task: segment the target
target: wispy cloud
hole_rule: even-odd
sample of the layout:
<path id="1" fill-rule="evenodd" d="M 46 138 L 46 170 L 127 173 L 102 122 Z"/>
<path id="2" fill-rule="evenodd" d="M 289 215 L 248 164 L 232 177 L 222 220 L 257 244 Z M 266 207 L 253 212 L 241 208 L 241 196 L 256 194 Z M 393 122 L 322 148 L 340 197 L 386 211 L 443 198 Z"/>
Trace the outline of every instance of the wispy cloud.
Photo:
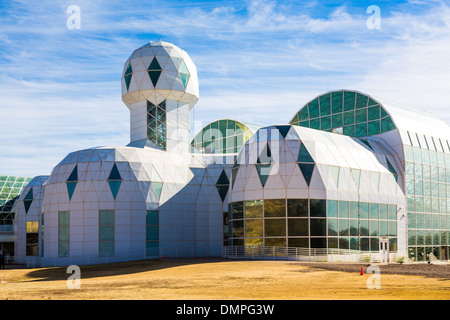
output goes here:
<path id="1" fill-rule="evenodd" d="M 39 5 L 25 0 L 3 3 L 0 15 L 0 60 L 2 64 L 0 79 L 0 116 L 3 132 L 0 146 L 9 152 L 0 154 L 0 173 L 23 175 L 45 174 L 69 152 L 99 145 L 124 145 L 128 143 L 129 129 L 129 113 L 121 101 L 120 80 L 123 64 L 133 50 L 149 41 L 161 38 L 174 43 L 188 52 L 196 64 L 199 72 L 201 97 L 191 117 L 205 124 L 217 118 L 230 117 L 261 124 L 286 123 L 303 104 L 324 91 L 345 88 L 356 89 L 436 113 L 450 123 L 447 102 L 450 98 L 448 57 L 450 52 L 450 9 L 447 3 L 440 1 L 379 2 L 382 20 L 381 30 L 369 30 L 366 26 L 366 6 L 357 1 L 340 2 L 334 1 L 277 1 L 273 0 L 196 2 L 180 1 L 136 1 L 131 5 L 122 1 L 76 1 L 81 9 L 81 30 L 68 30 L 66 26 L 66 9 L 73 1 L 40 1 Z"/>

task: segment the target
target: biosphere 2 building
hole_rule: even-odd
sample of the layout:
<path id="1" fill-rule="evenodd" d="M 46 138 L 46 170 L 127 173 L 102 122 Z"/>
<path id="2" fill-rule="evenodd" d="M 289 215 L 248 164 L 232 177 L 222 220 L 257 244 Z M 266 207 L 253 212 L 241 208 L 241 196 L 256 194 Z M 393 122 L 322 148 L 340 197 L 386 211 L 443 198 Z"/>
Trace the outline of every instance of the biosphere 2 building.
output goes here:
<path id="1" fill-rule="evenodd" d="M 405 107 L 353 90 L 339 90 L 325 93 L 304 104 L 288 123 L 264 126 L 233 119 L 220 119 L 207 125 L 191 140 L 190 133 L 190 112 L 200 97 L 196 66 L 186 52 L 171 43 L 159 41 L 149 43 L 135 50 L 124 64 L 122 80 L 122 99 L 130 111 L 130 143 L 126 146 L 104 146 L 69 153 L 47 176 L 34 177 L 21 191 L 10 211 L 14 215 L 13 224 L 2 241 L 14 241 L 14 259 L 18 264 L 30 261 L 41 266 L 100 263 L 160 257 L 221 256 L 232 249 L 247 254 L 249 250 L 284 249 L 288 256 L 291 249 L 340 253 L 351 252 L 371 254 L 389 253 L 423 262 L 433 254 L 437 259 L 448 260 L 450 221 L 450 129 L 444 122 L 431 114 Z"/>

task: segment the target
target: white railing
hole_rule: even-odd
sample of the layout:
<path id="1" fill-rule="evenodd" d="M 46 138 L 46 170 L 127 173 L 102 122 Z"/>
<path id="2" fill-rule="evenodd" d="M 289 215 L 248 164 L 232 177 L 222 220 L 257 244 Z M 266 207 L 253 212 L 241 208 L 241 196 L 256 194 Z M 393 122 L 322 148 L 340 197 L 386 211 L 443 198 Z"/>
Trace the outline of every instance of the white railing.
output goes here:
<path id="1" fill-rule="evenodd" d="M 104 264 L 124 262 L 130 261 L 149 260 L 169 258 L 183 258 L 206 257 L 222 257 L 222 247 L 181 247 L 161 248 L 157 247 L 148 249 L 123 252 L 118 252 L 102 253 L 99 255 L 71 256 L 65 257 L 49 257 L 29 256 L 20 258 L 18 257 L 14 258 L 15 263 L 21 264 L 25 264 L 27 268 L 48 267 L 57 267 L 73 265 L 83 265 Z"/>
<path id="2" fill-rule="evenodd" d="M 234 259 L 238 258 L 249 259 L 261 259 L 284 260 L 309 261 L 313 262 L 382 262 L 382 257 L 379 252 L 375 252 L 345 249 L 317 248 L 278 247 L 258 246 L 229 246 L 223 248 L 223 257 Z M 402 255 L 395 253 L 389 253 L 389 261 L 394 262 Z"/>
<path id="3" fill-rule="evenodd" d="M 220 257 L 230 259 L 249 259 L 309 261 L 312 262 L 364 262 L 368 263 L 379 262 L 383 262 L 380 252 L 324 248 L 273 247 L 271 246 L 227 246 L 223 247 L 183 247 L 155 248 L 123 252 L 103 253 L 100 255 L 73 256 L 65 257 L 40 257 L 36 256 L 20 257 L 14 257 L 14 263 L 21 264 L 25 264 L 27 268 L 46 267 L 53 267 L 75 265 L 105 264 L 132 261 L 157 259 L 174 258 Z M 398 258 L 404 255 L 396 253 L 389 253 L 389 262 L 396 262 Z"/>

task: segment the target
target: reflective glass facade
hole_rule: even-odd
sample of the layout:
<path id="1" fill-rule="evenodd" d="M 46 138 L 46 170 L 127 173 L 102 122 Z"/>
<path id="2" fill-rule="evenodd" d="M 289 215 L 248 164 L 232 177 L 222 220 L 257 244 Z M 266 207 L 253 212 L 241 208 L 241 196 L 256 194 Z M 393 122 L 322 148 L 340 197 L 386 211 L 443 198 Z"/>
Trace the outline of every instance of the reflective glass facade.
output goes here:
<path id="1" fill-rule="evenodd" d="M 30 178 L 14 176 L 0 176 L 0 225 L 9 226 L 13 225 L 14 214 L 11 211 L 15 202 L 19 196 L 22 190 L 32 179 Z M 12 226 L 9 230 L 8 227 L 2 227 L 7 229 L 2 231 L 12 231 Z M 31 204 L 32 198 L 28 200 L 27 204 Z"/>
<path id="2" fill-rule="evenodd" d="M 450 227 L 450 146 L 447 140 L 413 132 L 408 130 L 405 134 L 404 141 L 409 143 L 404 145 L 406 165 L 406 175 L 405 173 L 408 217 L 408 250 L 409 257 L 421 261 L 427 260 L 427 256 L 432 253 L 438 258 L 444 260 L 448 259 L 448 250 Z"/>
<path id="3" fill-rule="evenodd" d="M 312 248 L 324 248 L 347 249 L 367 251 L 379 251 L 379 237 L 389 237 L 390 252 L 397 252 L 397 223 L 396 219 L 397 205 L 317 199 L 268 199 L 236 202 L 231 204 L 231 212 L 229 218 L 231 243 L 235 246 L 274 246 Z"/>
<path id="4" fill-rule="evenodd" d="M 301 108 L 291 121 L 290 124 L 302 126 L 320 130 L 342 134 L 354 137 L 362 137 L 374 135 L 386 132 L 396 128 L 391 118 L 384 108 L 377 102 L 368 96 L 358 92 L 352 91 L 344 90 L 327 93 L 316 98 Z"/>
<path id="5" fill-rule="evenodd" d="M 207 153 L 237 153 L 243 145 L 255 132 L 259 126 L 255 125 L 249 125 L 230 119 L 221 119 L 213 122 L 204 127 L 194 138 L 191 143 L 193 147 L 202 152 Z"/>

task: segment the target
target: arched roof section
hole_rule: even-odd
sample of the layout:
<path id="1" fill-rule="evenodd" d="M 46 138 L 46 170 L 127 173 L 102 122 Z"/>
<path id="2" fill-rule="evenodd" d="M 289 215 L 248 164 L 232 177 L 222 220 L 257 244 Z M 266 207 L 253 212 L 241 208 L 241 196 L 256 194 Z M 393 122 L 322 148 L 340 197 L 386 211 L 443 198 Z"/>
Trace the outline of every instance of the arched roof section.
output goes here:
<path id="1" fill-rule="evenodd" d="M 200 131 L 194 138 L 191 143 L 192 146 L 198 150 L 205 153 L 217 153 L 221 154 L 226 153 L 237 153 L 240 149 L 261 126 L 256 124 L 239 121 L 231 119 L 220 119 L 210 123 L 203 127 Z"/>
<path id="2" fill-rule="evenodd" d="M 290 124 L 331 132 L 338 133 L 353 137 L 364 137 L 371 136 L 397 129 L 397 126 L 394 119 L 387 108 L 378 100 L 368 95 L 358 91 L 346 90 L 339 90 L 325 93 L 313 99 L 303 106 L 295 115 L 290 122 Z"/>

